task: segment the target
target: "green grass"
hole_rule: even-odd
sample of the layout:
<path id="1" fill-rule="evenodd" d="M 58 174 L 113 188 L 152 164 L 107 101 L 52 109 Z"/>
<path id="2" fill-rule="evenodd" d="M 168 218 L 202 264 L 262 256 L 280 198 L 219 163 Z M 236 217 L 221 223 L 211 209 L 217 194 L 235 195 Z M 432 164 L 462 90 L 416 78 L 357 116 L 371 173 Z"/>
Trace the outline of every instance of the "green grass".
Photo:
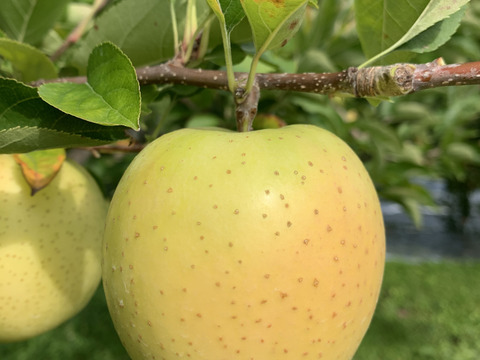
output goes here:
<path id="1" fill-rule="evenodd" d="M 480 360 L 480 263 L 428 263 L 416 264 L 388 263 L 386 269 L 384 283 L 376 312 L 368 332 L 354 359 L 362 360 Z"/>
<path id="2" fill-rule="evenodd" d="M 386 267 L 384 283 L 377 310 L 369 330 L 354 360 L 480 360 L 480 263 L 457 263 L 453 262 L 410 264 L 389 262 Z M 101 288 L 100 287 L 91 303 L 78 315 L 60 327 L 34 339 L 19 343 L 0 345 L 0 359 L 5 360 L 127 360 L 128 358 L 117 337 L 110 320 Z"/>

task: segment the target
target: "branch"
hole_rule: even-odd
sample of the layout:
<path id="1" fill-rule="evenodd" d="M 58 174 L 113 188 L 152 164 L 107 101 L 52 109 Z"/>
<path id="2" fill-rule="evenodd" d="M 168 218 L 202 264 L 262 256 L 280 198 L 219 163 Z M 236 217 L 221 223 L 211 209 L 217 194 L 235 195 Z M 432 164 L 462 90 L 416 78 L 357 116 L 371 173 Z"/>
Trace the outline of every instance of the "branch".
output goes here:
<path id="1" fill-rule="evenodd" d="M 480 84 L 480 61 L 461 64 L 446 65 L 441 58 L 425 64 L 414 64 L 404 63 L 385 66 L 378 66 L 363 68 L 352 67 L 337 73 L 306 73 L 298 74 L 280 73 L 256 74 L 256 82 L 260 90 L 277 90 L 307 92 L 329 95 L 346 94 L 358 97 L 390 97 L 404 95 L 427 89 L 439 87 Z M 137 77 L 141 85 L 156 84 L 181 84 L 228 91 L 227 75 L 224 71 L 195 69 L 181 67 L 172 63 L 167 63 L 154 66 L 137 69 Z M 74 77 L 34 82 L 32 86 L 38 86 L 46 82 L 69 82 L 82 83 L 86 82 L 86 77 Z M 234 73 L 237 80 L 245 78 L 246 73 Z"/>
<path id="2" fill-rule="evenodd" d="M 76 149 L 89 151 L 94 157 L 99 158 L 103 154 L 131 153 L 139 153 L 147 145 L 139 143 L 130 143 L 130 141 L 121 140 L 112 144 L 106 145 L 87 147 L 79 147 Z"/>
<path id="3" fill-rule="evenodd" d="M 110 0 L 96 0 L 92 6 L 90 13 L 75 27 L 62 44 L 55 52 L 51 57 L 51 60 L 54 61 L 58 60 L 63 54 L 66 50 L 74 44 L 81 38 L 85 31 L 89 22 L 107 5 Z"/>

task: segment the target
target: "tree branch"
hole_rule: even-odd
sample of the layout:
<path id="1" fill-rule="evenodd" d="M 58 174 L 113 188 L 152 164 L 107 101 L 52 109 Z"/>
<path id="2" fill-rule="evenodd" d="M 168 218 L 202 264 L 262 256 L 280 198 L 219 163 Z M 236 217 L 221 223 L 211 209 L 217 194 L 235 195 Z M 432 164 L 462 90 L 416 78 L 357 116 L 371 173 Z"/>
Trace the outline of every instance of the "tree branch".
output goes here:
<path id="1" fill-rule="evenodd" d="M 55 52 L 51 57 L 51 61 L 57 61 L 63 54 L 66 50 L 74 44 L 81 38 L 85 31 L 89 22 L 108 4 L 110 0 L 95 0 L 95 1 L 89 14 L 75 27 L 62 44 Z"/>
<path id="2" fill-rule="evenodd" d="M 354 67 L 335 73 L 303 73 L 299 74 L 279 73 L 260 73 L 256 75 L 256 81 L 260 90 L 277 90 L 307 92 L 329 95 L 340 94 L 346 94 L 358 97 L 390 97 L 404 95 L 427 89 L 446 86 L 475 85 L 480 84 L 480 61 L 461 64 L 445 65 L 443 59 L 439 58 L 429 63 L 423 64 L 414 64 L 404 63 L 385 66 L 377 66 L 358 69 Z M 196 69 L 181 67 L 168 62 L 156 66 L 137 68 L 137 77 L 141 85 L 156 84 L 181 84 L 228 91 L 227 75 L 224 71 Z M 46 82 L 69 82 L 82 83 L 86 82 L 86 77 L 74 77 L 34 82 L 32 86 L 38 86 Z M 247 73 L 234 73 L 237 80 L 245 77 Z"/>

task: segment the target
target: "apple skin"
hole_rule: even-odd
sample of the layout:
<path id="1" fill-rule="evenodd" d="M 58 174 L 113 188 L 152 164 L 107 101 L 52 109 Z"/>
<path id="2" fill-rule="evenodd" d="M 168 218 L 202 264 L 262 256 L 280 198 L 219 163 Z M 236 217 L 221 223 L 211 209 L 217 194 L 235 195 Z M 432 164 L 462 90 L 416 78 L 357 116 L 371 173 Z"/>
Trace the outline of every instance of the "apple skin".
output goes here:
<path id="1" fill-rule="evenodd" d="M 30 188 L 23 176 L 20 168 L 11 155 L 0 155 L 0 342 L 8 342 L 24 340 L 45 332 L 59 325 L 79 312 L 91 298 L 101 279 L 102 240 L 107 209 L 103 195 L 92 177 L 80 166 L 69 161 L 65 162 L 56 176 L 49 185 L 32 196 Z"/>
<path id="2" fill-rule="evenodd" d="M 335 135 L 312 125 L 292 125 L 279 129 L 238 133 L 208 129 L 183 129 L 165 135 L 148 145 L 134 160 L 119 183 L 110 206 L 104 240 L 103 282 L 110 313 L 119 336 L 132 359 L 166 359 L 187 358 L 206 360 L 351 359 L 365 334 L 374 312 L 382 282 L 385 256 L 385 233 L 379 201 L 371 180 L 362 163 L 351 149 Z"/>

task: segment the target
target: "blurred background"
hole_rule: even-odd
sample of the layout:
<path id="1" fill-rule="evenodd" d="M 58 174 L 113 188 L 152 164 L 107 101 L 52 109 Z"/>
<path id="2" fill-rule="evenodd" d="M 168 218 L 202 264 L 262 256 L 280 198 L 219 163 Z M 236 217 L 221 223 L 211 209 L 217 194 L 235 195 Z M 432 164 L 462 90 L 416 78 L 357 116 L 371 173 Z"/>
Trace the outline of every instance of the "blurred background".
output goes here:
<path id="1" fill-rule="evenodd" d="M 285 92 L 265 91 L 262 95 L 255 127 L 262 128 L 297 123 L 315 124 L 330 130 L 345 140 L 363 160 L 377 188 L 382 203 L 387 235 L 387 261 L 384 283 L 377 311 L 355 360 L 480 360 L 480 156 L 480 88 L 476 86 L 434 89 L 382 102 L 376 106 L 363 99 Z M 352 0 L 322 0 L 319 10 L 310 9 L 302 30 L 281 50 L 265 54 L 259 72 L 335 72 L 365 62 L 355 30 Z M 0 360 L 51 360 L 62 359 L 117 360 L 128 359 L 114 331 L 100 286 L 89 306 L 67 323 L 52 331 L 29 341 L 0 346 Z M 141 90 L 145 101 L 142 123 L 142 132 L 135 135 L 138 141 L 147 140 L 181 127 L 218 126 L 234 129 L 233 103 L 228 93 L 178 86 L 152 86 Z M 480 60 L 480 0 L 472 0 L 460 28 L 448 43 L 435 52 L 408 59 L 413 63 L 425 63 L 442 56 L 446 63 L 460 63 Z M 72 150 L 70 155 L 83 163 L 97 179 L 107 198 L 111 197 L 118 181 L 135 154 L 102 154 L 98 159 L 88 150 Z M 242 25 L 233 34 L 236 71 L 248 71 L 252 49 L 242 38 Z M 207 56 L 201 67 L 218 68 L 222 66 L 223 51 L 217 31 L 212 31 L 211 44 L 218 44 Z M 67 16 L 60 30 L 67 32 L 71 26 Z"/>

